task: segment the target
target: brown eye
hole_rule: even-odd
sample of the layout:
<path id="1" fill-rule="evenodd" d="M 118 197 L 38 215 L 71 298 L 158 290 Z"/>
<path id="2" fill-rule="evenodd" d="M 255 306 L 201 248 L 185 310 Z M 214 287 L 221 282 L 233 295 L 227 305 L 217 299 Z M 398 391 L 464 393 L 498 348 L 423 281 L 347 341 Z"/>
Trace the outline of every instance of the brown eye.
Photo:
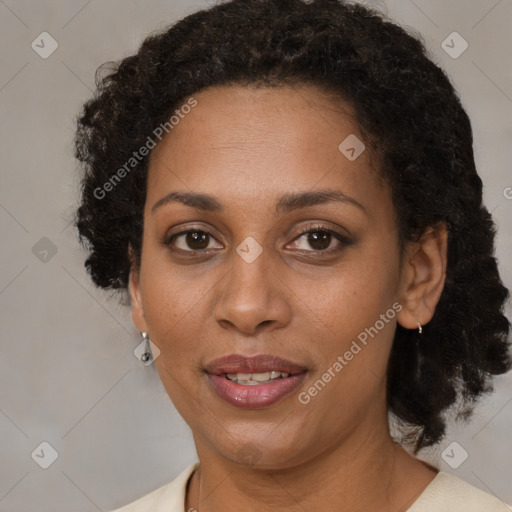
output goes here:
<path id="1" fill-rule="evenodd" d="M 199 250 L 207 248 L 209 241 L 209 235 L 204 232 L 193 231 L 187 233 L 185 238 L 185 242 L 191 249 L 195 250 Z"/>
<path id="2" fill-rule="evenodd" d="M 329 247 L 332 235 L 327 232 L 316 231 L 318 232 L 309 232 L 307 239 L 310 246 L 316 250 L 323 250 Z"/>
<path id="3" fill-rule="evenodd" d="M 200 252 L 211 248 L 210 243 L 215 240 L 211 234 L 204 230 L 194 229 L 190 229 L 173 235 L 164 240 L 164 244 L 183 251 L 190 252 Z"/>
<path id="4" fill-rule="evenodd" d="M 294 248 L 300 251 L 311 252 L 333 252 L 341 250 L 345 246 L 350 245 L 350 240 L 345 236 L 331 229 L 321 226 L 314 226 L 308 226 L 293 242 Z M 338 242 L 332 247 L 334 241 Z M 303 244 L 300 240 L 304 240 Z"/>

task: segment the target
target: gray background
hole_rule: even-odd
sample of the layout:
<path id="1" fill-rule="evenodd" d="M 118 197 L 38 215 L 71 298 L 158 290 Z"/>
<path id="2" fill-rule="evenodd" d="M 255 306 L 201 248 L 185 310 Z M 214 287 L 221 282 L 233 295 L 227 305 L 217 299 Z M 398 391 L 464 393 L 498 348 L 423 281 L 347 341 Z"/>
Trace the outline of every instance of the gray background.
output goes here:
<path id="1" fill-rule="evenodd" d="M 171 404 L 153 366 L 145 367 L 132 353 L 140 342 L 126 306 L 121 306 L 116 297 L 95 289 L 83 269 L 84 258 L 70 222 L 77 199 L 77 176 L 72 145 L 74 118 L 94 88 L 94 72 L 99 65 L 134 53 L 145 35 L 208 4 L 189 0 L 88 0 L 0 0 L 0 99 L 1 125 L 0 222 L 0 316 L 2 324 L 0 370 L 0 506 L 1 512 L 62 511 L 106 511 L 116 508 L 172 480 L 184 467 L 196 459 L 191 433 Z M 512 180 L 510 169 L 512 158 L 512 0 L 392 0 L 379 4 L 391 17 L 421 34 L 436 61 L 449 73 L 473 122 L 477 164 L 485 185 L 485 201 L 498 225 L 497 253 L 504 283 L 512 288 L 511 244 Z M 487 398 L 468 425 L 451 425 L 445 441 L 420 455 L 445 471 L 450 472 L 512 504 L 512 438 L 512 378 L 510 374 L 496 378 L 496 393 Z M 467 50 L 455 59 L 440 44 L 455 30 L 470 44 Z M 45 60 L 30 46 L 46 31 L 58 42 L 58 49 Z M 468 453 L 468 458 L 455 470 L 441 456 L 447 446 L 452 465 Z M 57 453 L 57 459 L 45 470 L 40 465 L 50 461 L 52 449 L 40 443 L 47 442 Z M 452 53 L 461 50 L 460 41 L 448 39 Z"/>

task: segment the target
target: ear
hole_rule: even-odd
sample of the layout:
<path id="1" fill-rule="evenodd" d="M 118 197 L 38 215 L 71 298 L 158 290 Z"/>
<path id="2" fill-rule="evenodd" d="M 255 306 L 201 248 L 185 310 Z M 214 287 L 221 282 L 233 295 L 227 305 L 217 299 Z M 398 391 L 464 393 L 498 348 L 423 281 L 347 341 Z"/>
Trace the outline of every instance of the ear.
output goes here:
<path id="1" fill-rule="evenodd" d="M 135 265 L 133 264 L 133 260 L 130 256 L 132 263 L 129 278 L 129 283 L 128 285 L 130 297 L 132 316 L 132 320 L 137 329 L 141 332 L 147 332 L 147 325 L 144 316 L 144 312 L 142 304 L 140 285 L 140 275 L 139 271 L 135 269 Z"/>
<path id="2" fill-rule="evenodd" d="M 445 224 L 441 223 L 427 229 L 418 242 L 412 242 L 405 251 L 401 277 L 399 301 L 403 308 L 397 315 L 397 320 L 399 324 L 408 329 L 416 329 L 419 323 L 422 326 L 431 320 L 443 290 L 446 276 L 447 258 L 448 232 Z"/>

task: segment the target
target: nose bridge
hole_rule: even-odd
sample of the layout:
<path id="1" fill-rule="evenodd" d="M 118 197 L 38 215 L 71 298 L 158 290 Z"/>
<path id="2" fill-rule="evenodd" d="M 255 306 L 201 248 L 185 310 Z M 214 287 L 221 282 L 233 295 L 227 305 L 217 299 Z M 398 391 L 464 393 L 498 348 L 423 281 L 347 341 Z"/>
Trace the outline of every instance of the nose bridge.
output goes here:
<path id="1" fill-rule="evenodd" d="M 289 309 L 286 298 L 279 280 L 276 276 L 276 270 L 272 269 L 273 255 L 257 241 L 249 236 L 240 243 L 233 251 L 231 255 L 231 270 L 227 275 L 216 303 L 215 311 L 216 321 L 223 323 L 227 322 L 246 332 L 253 332 L 260 323 L 272 323 L 282 326 L 289 320 Z"/>
<path id="2" fill-rule="evenodd" d="M 234 249 L 232 256 L 232 267 L 230 279 L 230 295 L 233 297 L 245 297 L 252 302 L 264 301 L 268 299 L 267 295 L 271 293 L 269 289 L 270 282 L 268 278 L 271 271 L 268 267 L 271 265 L 271 256 L 268 249 L 265 249 L 255 238 L 248 236 Z"/>

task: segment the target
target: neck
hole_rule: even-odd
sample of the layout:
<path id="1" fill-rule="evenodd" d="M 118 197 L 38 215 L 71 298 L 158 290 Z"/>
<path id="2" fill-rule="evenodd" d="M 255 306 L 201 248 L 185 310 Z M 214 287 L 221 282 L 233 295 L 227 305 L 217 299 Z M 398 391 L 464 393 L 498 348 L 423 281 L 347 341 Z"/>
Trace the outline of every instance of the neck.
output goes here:
<path id="1" fill-rule="evenodd" d="M 360 512 L 369 510 L 392 511 L 406 511 L 435 476 L 436 470 L 410 455 L 393 441 L 389 435 L 378 437 L 375 433 L 378 429 L 369 429 L 365 432 L 358 432 L 338 445 L 293 467 L 266 469 L 242 466 L 211 452 L 196 439 L 196 444 L 200 465 L 194 474 L 188 487 L 185 510 L 194 509 L 199 512 L 214 512 L 235 510 L 246 510 L 296 512 L 307 510 L 321 510 L 325 512 Z"/>

